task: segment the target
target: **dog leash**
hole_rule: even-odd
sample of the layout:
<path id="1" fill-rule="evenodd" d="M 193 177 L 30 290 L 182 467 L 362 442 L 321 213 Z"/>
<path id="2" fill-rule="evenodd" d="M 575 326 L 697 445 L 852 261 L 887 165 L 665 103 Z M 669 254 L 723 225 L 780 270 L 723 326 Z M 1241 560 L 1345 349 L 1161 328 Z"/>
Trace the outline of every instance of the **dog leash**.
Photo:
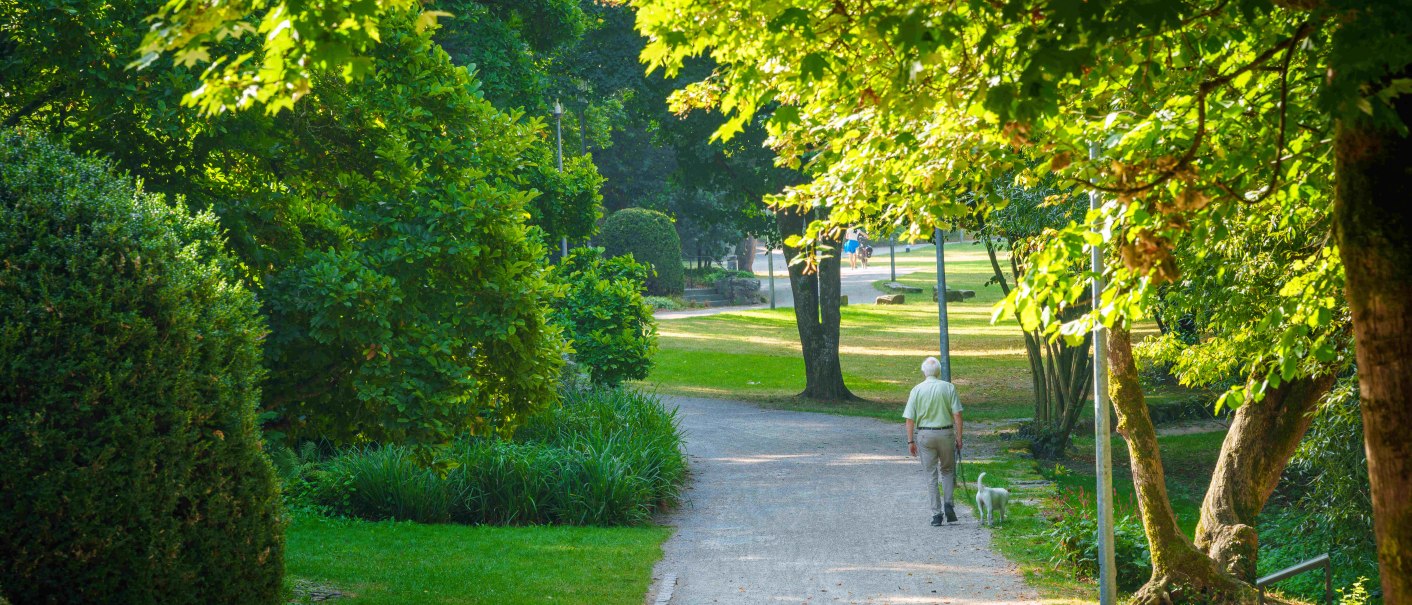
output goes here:
<path id="1" fill-rule="evenodd" d="M 964 475 L 962 463 L 962 452 L 960 447 L 956 448 L 957 481 L 959 482 L 969 501 L 972 496 Z"/>

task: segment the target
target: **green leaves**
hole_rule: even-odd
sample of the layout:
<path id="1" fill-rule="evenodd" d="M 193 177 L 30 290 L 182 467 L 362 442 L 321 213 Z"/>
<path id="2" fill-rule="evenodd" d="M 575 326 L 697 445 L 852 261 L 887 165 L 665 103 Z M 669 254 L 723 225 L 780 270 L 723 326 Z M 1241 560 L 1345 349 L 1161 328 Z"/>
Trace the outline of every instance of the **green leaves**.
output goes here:
<path id="1" fill-rule="evenodd" d="M 569 337 L 574 351 L 574 361 L 586 367 L 594 384 L 616 386 L 626 380 L 641 380 L 649 374 L 657 344 L 656 326 L 651 309 L 641 297 L 651 268 L 633 260 L 629 255 L 604 260 L 601 248 L 576 248 L 568 258 L 553 269 L 551 279 L 564 286 L 564 295 L 555 300 L 553 318 Z"/>
<path id="2" fill-rule="evenodd" d="M 354 2 L 343 0 L 170 0 L 149 18 L 150 25 L 129 68 L 146 69 L 167 52 L 178 65 L 189 67 L 204 66 L 200 86 L 184 95 L 183 102 L 210 116 L 263 104 L 271 115 L 287 108 L 311 90 L 315 73 L 337 71 L 347 82 L 366 76 L 373 66 L 367 55 L 380 38 L 379 22 L 390 15 L 420 8 L 413 0 L 370 0 Z M 418 13 L 413 27 L 416 32 L 428 31 L 445 12 L 429 11 Z"/>

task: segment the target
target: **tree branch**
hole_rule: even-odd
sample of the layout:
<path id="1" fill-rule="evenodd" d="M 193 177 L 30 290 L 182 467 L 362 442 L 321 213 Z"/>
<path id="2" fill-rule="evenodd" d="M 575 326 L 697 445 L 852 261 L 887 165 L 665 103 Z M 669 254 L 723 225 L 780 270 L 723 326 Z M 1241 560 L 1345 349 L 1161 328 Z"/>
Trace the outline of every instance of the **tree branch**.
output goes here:
<path id="1" fill-rule="evenodd" d="M 1153 189 L 1169 181 L 1193 160 L 1204 142 L 1206 134 L 1206 113 L 1208 96 L 1217 89 L 1228 84 L 1241 75 L 1264 64 L 1283 51 L 1289 51 L 1313 31 L 1310 22 L 1306 21 L 1299 26 L 1291 37 L 1264 51 L 1249 63 L 1231 72 L 1203 81 L 1198 87 L 1196 97 L 1198 116 L 1196 132 L 1189 147 L 1172 167 L 1162 171 L 1159 176 L 1145 184 L 1134 187 L 1110 186 L 1102 185 L 1086 179 L 1074 179 L 1080 184 L 1105 192 L 1123 195 L 1137 194 Z M 1284 115 L 1282 106 L 1281 133 L 1284 127 Z M 1292 53 L 1286 52 L 1286 66 Z M 1281 135 L 1281 146 L 1284 141 Z"/>

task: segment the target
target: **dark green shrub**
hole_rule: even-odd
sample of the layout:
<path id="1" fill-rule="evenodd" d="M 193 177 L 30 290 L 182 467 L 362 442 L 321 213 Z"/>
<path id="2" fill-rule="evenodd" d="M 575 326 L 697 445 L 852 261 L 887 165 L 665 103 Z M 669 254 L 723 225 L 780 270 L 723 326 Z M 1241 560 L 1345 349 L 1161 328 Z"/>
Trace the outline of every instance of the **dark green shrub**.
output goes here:
<path id="1" fill-rule="evenodd" d="M 754 274 L 750 271 L 730 270 L 715 266 L 700 268 L 690 268 L 684 269 L 685 282 L 688 287 L 715 287 L 718 281 L 724 277 L 755 278 Z"/>
<path id="2" fill-rule="evenodd" d="M 673 311 L 685 309 L 687 305 L 675 298 L 659 296 L 645 296 L 643 299 L 644 303 L 657 310 Z"/>
<path id="3" fill-rule="evenodd" d="M 1052 527 L 1045 533 L 1057 545 L 1056 563 L 1067 563 L 1075 565 L 1080 574 L 1086 577 L 1097 577 L 1098 569 L 1097 535 L 1098 527 L 1095 504 L 1080 492 L 1053 499 L 1047 515 Z M 1114 541 L 1116 572 L 1119 588 L 1125 591 L 1132 591 L 1142 586 L 1152 574 L 1150 549 L 1143 526 L 1137 517 L 1128 514 L 1115 517 L 1114 525 Z"/>
<path id="4" fill-rule="evenodd" d="M 544 524 L 601 525 L 627 525 L 647 522 L 653 512 L 675 503 L 687 468 L 674 412 L 665 410 L 657 398 L 626 389 L 593 389 L 565 394 L 563 404 L 531 417 L 515 442 L 493 438 L 467 438 L 454 445 L 434 471 L 418 464 L 415 449 L 403 446 L 351 450 L 329 462 L 323 478 L 344 489 L 340 495 L 333 489 L 320 489 L 328 507 L 361 518 L 504 525 Z"/>
<path id="5" fill-rule="evenodd" d="M 1331 556 L 1335 586 L 1351 586 L 1361 577 L 1368 576 L 1376 586 L 1379 574 L 1361 410 L 1356 377 L 1350 376 L 1340 380 L 1320 405 L 1312 424 L 1282 477 L 1280 490 L 1259 517 L 1259 574 L 1267 574 L 1325 553 Z M 1286 594 L 1313 601 L 1323 597 L 1323 577 L 1319 574 L 1302 574 L 1278 584 L 1278 588 Z"/>
<path id="6" fill-rule="evenodd" d="M 0 400 L 0 581 L 8 598 L 19 603 L 278 603 L 281 593 L 283 538 L 275 479 L 254 421 L 262 374 L 260 340 L 265 332 L 254 297 L 233 279 L 213 215 L 191 215 L 135 188 L 100 162 L 82 159 L 32 136 L 0 132 Z"/>
<path id="7" fill-rule="evenodd" d="M 680 239 L 670 218 L 661 212 L 640 208 L 627 208 L 612 214 L 604 220 L 597 242 L 601 243 L 607 256 L 614 257 L 630 254 L 638 261 L 651 266 L 656 274 L 647 279 L 647 294 L 660 296 L 681 295 L 684 289 Z"/>
<path id="8" fill-rule="evenodd" d="M 574 361 L 586 368 L 594 384 L 615 386 L 626 380 L 646 378 L 652 366 L 652 355 L 656 349 L 656 328 L 651 309 L 643 301 L 642 290 L 648 268 L 626 256 L 604 260 L 598 248 L 579 248 L 553 270 L 552 278 L 566 287 L 565 295 L 555 301 L 551 318 L 569 335 L 574 351 Z"/>

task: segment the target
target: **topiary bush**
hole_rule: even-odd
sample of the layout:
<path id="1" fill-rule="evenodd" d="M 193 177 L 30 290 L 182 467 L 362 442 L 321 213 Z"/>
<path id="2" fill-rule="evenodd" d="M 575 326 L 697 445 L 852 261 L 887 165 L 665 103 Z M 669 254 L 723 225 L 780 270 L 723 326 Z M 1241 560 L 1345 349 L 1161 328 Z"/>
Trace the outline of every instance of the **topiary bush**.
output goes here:
<path id="1" fill-rule="evenodd" d="M 554 268 L 551 278 L 566 287 L 565 295 L 555 300 L 551 317 L 569 337 L 575 352 L 573 361 L 587 368 L 593 384 L 616 386 L 627 380 L 646 378 L 652 366 L 652 356 L 656 349 L 656 327 L 651 308 L 643 300 L 642 291 L 649 269 L 626 256 L 604 260 L 599 248 L 580 248 L 574 250 L 566 260 Z"/>
<path id="2" fill-rule="evenodd" d="M 261 340 L 265 331 L 254 296 L 235 281 L 213 214 L 193 215 L 141 191 L 97 160 L 83 159 L 31 135 L 0 131 L 0 354 L 0 564 L 4 596 L 17 603 L 271 604 L 280 602 L 283 565 L 282 523 L 275 478 L 255 426 L 255 409 L 262 377 Z"/>
<path id="3" fill-rule="evenodd" d="M 655 273 L 646 282 L 647 294 L 661 296 L 681 295 L 684 289 L 681 243 L 671 219 L 661 212 L 640 208 L 627 208 L 611 214 L 604 222 L 597 241 L 601 243 L 607 256 L 614 257 L 630 254 L 638 261 L 650 265 Z"/>

